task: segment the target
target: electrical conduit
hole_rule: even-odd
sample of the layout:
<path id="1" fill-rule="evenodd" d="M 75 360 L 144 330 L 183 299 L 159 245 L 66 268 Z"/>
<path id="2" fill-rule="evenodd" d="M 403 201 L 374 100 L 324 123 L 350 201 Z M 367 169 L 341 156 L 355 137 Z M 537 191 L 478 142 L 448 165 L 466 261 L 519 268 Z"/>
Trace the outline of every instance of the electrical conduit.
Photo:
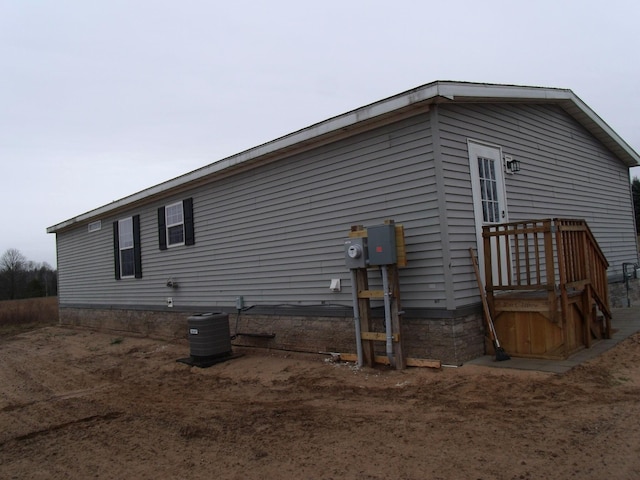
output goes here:
<path id="1" fill-rule="evenodd" d="M 381 268 L 383 285 L 384 295 L 385 326 L 386 328 L 386 351 L 390 364 L 395 367 L 395 360 L 393 352 L 393 337 L 391 315 L 391 306 L 390 295 L 387 266 L 384 264 Z"/>
<path id="2" fill-rule="evenodd" d="M 356 269 L 351 269 L 352 300 L 353 304 L 354 319 L 355 327 L 356 339 L 357 361 L 357 366 L 362 368 L 363 362 L 363 355 L 361 333 L 360 317 L 358 301 L 358 295 L 356 273 Z"/>

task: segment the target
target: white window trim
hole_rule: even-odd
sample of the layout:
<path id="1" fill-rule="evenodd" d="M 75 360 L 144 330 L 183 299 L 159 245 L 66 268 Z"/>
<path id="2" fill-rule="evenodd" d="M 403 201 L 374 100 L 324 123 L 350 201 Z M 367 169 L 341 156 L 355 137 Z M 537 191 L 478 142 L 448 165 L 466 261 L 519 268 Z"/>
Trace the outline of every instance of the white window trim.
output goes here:
<path id="1" fill-rule="evenodd" d="M 184 206 L 183 201 L 179 201 L 165 206 L 165 232 L 166 238 L 167 248 L 171 248 L 185 245 L 185 239 L 186 231 L 185 233 L 184 210 Z M 183 238 L 182 242 L 176 243 L 170 243 L 170 238 L 169 231 L 170 227 L 180 226 L 178 225 L 182 225 L 183 233 Z M 182 221 L 177 223 L 169 223 L 168 216 L 169 209 L 176 206 L 179 206 L 182 213 Z"/>

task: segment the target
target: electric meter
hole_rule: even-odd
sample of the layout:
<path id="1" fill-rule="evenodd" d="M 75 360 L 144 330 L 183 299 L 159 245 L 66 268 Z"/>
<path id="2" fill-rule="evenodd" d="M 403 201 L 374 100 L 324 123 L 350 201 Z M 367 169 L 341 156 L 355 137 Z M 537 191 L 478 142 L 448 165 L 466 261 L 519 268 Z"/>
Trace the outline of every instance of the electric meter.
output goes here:
<path id="1" fill-rule="evenodd" d="M 366 242 L 366 238 L 352 238 L 346 240 L 344 244 L 345 248 L 345 261 L 347 268 L 352 269 L 367 268 Z"/>
<path id="2" fill-rule="evenodd" d="M 362 249 L 360 245 L 354 244 L 356 245 L 350 245 L 347 250 L 347 255 L 352 259 L 357 259 L 361 257 L 362 253 Z"/>

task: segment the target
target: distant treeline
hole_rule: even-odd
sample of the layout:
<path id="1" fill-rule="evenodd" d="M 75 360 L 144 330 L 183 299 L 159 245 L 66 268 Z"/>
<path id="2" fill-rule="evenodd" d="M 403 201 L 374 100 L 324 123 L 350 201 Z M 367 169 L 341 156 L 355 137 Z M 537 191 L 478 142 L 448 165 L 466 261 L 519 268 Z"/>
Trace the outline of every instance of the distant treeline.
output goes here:
<path id="1" fill-rule="evenodd" d="M 19 250 L 10 248 L 0 257 L 0 300 L 11 300 L 38 297 L 57 296 L 57 271 L 46 263 L 38 263 L 27 260 Z"/>

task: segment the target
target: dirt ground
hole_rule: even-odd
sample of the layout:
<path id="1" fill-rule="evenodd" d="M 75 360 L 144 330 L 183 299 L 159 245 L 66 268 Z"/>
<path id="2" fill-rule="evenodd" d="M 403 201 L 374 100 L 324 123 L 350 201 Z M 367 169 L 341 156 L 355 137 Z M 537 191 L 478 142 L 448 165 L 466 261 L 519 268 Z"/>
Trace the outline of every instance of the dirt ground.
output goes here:
<path id="1" fill-rule="evenodd" d="M 324 357 L 249 352 L 243 356 L 204 370 L 175 362 L 189 353 L 187 342 L 173 343 L 56 327 L 48 327 L 0 339 L 0 479 L 86 479 L 90 478 L 191 479 L 622 479 L 640 478 L 640 334 L 628 339 L 600 357 L 563 375 L 507 370 L 475 366 L 437 370 L 412 368 L 402 372 L 386 369 L 358 369 L 352 364 L 331 362 Z"/>

